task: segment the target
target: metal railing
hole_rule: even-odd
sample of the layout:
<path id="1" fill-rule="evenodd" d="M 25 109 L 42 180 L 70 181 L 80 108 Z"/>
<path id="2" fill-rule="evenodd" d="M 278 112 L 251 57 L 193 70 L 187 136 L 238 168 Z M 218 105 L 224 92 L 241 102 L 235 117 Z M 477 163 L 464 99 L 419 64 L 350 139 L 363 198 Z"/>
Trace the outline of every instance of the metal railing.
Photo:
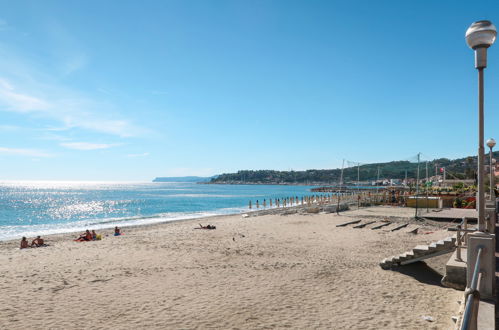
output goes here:
<path id="1" fill-rule="evenodd" d="M 466 241 L 468 232 L 471 232 L 475 230 L 469 230 L 468 227 L 467 219 L 468 218 L 464 217 L 459 225 L 457 225 L 456 244 L 456 261 L 463 261 L 461 255 L 461 248 L 463 247 L 467 247 L 466 245 Z"/>
<path id="2" fill-rule="evenodd" d="M 466 299 L 466 303 L 464 311 L 463 318 L 461 325 L 461 330 L 472 330 L 477 329 L 477 319 L 480 300 L 480 293 L 481 281 L 483 274 L 480 270 L 481 258 L 483 247 L 478 247 L 475 266 L 474 268 L 470 287 L 466 289 L 465 294 Z"/>

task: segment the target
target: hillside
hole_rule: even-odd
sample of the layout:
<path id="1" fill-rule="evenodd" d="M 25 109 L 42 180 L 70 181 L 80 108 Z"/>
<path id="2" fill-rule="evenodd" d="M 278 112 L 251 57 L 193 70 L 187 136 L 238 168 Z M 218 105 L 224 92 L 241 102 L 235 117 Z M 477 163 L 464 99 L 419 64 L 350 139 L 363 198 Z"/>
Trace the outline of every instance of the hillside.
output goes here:
<path id="1" fill-rule="evenodd" d="M 323 169 L 321 170 L 291 171 L 259 170 L 242 170 L 235 173 L 225 173 L 211 179 L 210 183 L 221 183 L 240 184 L 244 183 L 267 184 L 335 184 L 340 181 L 341 169 Z M 407 161 L 391 161 L 393 162 L 366 164 L 360 166 L 360 181 L 373 181 L 377 179 L 378 168 L 380 173 L 379 179 L 404 179 L 407 171 L 407 178 L 416 178 L 418 164 Z M 435 169 L 440 175 L 440 168 L 445 166 L 448 179 L 474 179 L 477 165 L 477 157 L 468 157 L 452 160 L 444 158 L 433 160 L 428 162 L 428 168 L 429 176 L 435 175 Z M 344 168 L 344 183 L 357 181 L 358 169 L 357 167 Z M 426 177 L 426 162 L 420 162 L 420 178 Z M 494 157 L 499 156 L 499 152 L 495 152 Z M 488 164 L 488 156 L 486 156 L 486 164 Z"/>

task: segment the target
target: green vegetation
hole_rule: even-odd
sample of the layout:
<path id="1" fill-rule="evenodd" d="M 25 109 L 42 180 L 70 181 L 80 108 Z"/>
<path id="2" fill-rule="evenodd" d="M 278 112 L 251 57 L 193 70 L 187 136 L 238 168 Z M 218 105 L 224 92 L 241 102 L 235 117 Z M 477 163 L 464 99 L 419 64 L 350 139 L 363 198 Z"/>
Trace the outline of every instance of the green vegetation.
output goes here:
<path id="1" fill-rule="evenodd" d="M 340 181 L 341 169 L 326 169 L 322 170 L 290 171 L 260 170 L 243 170 L 236 173 L 230 173 L 222 174 L 211 179 L 210 183 L 236 183 L 281 184 L 335 184 Z M 418 164 L 407 161 L 392 161 L 394 162 L 367 164 L 360 166 L 360 181 L 375 181 L 377 177 L 378 168 L 380 173 L 380 179 L 404 179 L 407 171 L 407 177 L 412 179 L 416 178 Z M 435 175 L 435 167 L 440 176 L 440 168 L 445 166 L 446 170 L 447 179 L 474 179 L 477 165 L 477 157 L 466 157 L 459 159 L 451 160 L 444 158 L 434 160 L 428 162 L 428 168 L 429 176 Z M 358 170 L 356 166 L 344 169 L 344 183 L 357 181 Z M 426 162 L 420 162 L 420 178 L 426 177 Z M 499 156 L 499 151 L 493 156 L 495 157 Z"/>

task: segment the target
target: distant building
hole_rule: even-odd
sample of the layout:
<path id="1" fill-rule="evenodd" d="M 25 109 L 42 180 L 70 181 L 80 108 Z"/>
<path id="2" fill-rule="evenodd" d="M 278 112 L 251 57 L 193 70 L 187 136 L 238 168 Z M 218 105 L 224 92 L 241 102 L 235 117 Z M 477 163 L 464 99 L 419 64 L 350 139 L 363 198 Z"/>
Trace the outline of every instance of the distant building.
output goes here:
<path id="1" fill-rule="evenodd" d="M 399 185 L 401 184 L 401 180 L 399 179 L 390 179 L 390 185 Z"/>

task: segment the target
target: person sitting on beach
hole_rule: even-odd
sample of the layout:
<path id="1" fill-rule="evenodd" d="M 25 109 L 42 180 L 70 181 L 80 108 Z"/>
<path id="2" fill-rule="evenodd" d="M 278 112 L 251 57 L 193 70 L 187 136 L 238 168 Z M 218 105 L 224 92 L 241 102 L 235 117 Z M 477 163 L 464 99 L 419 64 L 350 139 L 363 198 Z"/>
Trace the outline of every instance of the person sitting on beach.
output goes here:
<path id="1" fill-rule="evenodd" d="M 20 249 L 22 249 L 30 247 L 26 238 L 27 237 L 22 237 L 22 239 L 20 245 Z"/>
<path id="2" fill-rule="evenodd" d="M 117 225 L 114 230 L 114 236 L 120 236 L 121 234 L 120 229 Z"/>
<path id="3" fill-rule="evenodd" d="M 32 247 L 40 247 L 45 245 L 44 242 L 44 241 L 40 236 L 36 236 L 38 237 L 32 241 L 31 246 Z"/>
<path id="4" fill-rule="evenodd" d="M 97 235 L 95 231 L 96 230 L 92 230 L 91 232 L 92 236 L 92 240 L 97 240 Z"/>
<path id="5" fill-rule="evenodd" d="M 79 238 L 74 241 L 89 241 L 93 240 L 93 237 L 89 230 L 87 229 L 85 233 L 81 234 Z"/>

